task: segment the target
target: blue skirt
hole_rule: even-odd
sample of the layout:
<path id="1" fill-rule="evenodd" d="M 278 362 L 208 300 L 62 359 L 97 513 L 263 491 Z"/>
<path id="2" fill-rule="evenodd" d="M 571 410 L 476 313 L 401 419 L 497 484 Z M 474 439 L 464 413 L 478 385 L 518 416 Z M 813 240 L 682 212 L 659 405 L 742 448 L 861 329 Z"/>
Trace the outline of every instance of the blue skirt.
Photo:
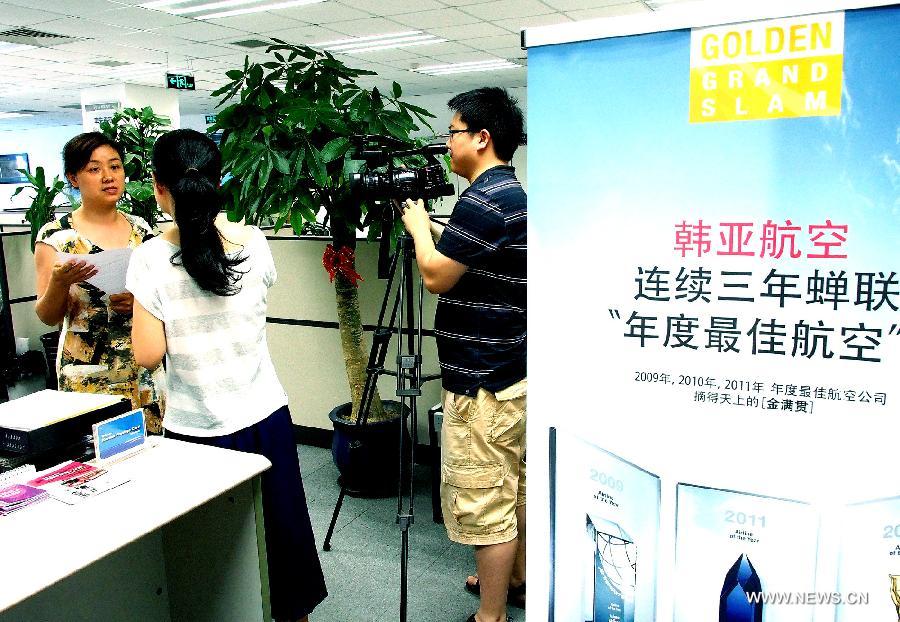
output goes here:
<path id="1" fill-rule="evenodd" d="M 169 438 L 262 455 L 272 463 L 272 467 L 261 475 L 262 497 L 272 613 L 273 619 L 294 621 L 307 615 L 328 595 L 310 520 L 288 406 L 284 406 L 260 422 L 229 435 L 213 437 L 187 436 L 166 431 L 165 436 Z"/>

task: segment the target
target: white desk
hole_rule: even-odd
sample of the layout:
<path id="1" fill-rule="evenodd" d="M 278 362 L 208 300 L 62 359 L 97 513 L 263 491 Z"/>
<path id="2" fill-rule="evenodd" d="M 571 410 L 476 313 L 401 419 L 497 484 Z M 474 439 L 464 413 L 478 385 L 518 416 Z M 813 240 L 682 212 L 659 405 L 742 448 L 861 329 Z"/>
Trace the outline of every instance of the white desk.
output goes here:
<path id="1" fill-rule="evenodd" d="M 266 557 L 258 475 L 270 466 L 269 460 L 257 455 L 230 451 L 167 439 L 153 438 L 156 445 L 108 468 L 115 473 L 130 477 L 131 482 L 70 507 L 51 498 L 0 520 L 0 622 L 57 620 L 76 621 L 228 621 L 243 622 L 271 620 L 269 602 Z"/>

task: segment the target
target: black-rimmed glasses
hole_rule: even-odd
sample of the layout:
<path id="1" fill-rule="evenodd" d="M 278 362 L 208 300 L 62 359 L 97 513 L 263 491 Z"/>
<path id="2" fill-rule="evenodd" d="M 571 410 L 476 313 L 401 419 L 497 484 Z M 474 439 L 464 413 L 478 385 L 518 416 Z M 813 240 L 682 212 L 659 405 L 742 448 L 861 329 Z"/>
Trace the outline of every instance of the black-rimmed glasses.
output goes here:
<path id="1" fill-rule="evenodd" d="M 469 128 L 464 129 L 450 129 L 445 133 L 438 136 L 445 138 L 452 138 L 453 135 L 460 133 L 478 133 L 482 130 L 479 130 Z"/>

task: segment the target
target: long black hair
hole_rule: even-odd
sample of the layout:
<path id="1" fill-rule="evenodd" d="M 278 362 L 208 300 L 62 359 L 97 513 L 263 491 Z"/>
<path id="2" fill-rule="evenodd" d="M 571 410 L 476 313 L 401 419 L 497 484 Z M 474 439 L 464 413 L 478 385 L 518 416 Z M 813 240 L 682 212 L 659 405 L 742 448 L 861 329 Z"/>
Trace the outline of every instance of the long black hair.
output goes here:
<path id="1" fill-rule="evenodd" d="M 230 255 L 225 252 L 221 236 L 213 221 L 221 209 L 223 202 L 219 189 L 221 173 L 221 156 L 215 143 L 206 135 L 191 129 L 179 129 L 164 134 L 157 139 L 153 148 L 152 165 L 157 182 L 171 193 L 174 203 L 174 217 L 179 229 L 181 248 L 170 259 L 174 265 L 181 265 L 203 290 L 222 296 L 234 295 L 240 291 L 239 280 L 244 273 L 236 269 L 247 257 Z"/>

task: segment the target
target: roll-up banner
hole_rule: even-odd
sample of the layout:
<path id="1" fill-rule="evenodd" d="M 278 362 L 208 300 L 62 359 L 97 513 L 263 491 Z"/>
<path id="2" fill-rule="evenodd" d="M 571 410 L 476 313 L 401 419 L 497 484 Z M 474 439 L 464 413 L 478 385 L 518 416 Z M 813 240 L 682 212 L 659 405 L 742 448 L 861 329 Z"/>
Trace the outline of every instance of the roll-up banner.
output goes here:
<path id="1" fill-rule="evenodd" d="M 826 2 L 782 4 L 780 12 L 715 18 L 695 10 L 694 18 L 660 16 L 528 29 L 530 252 L 528 619 L 561 622 L 800 622 L 897 620 L 900 615 L 900 182 L 900 5 Z"/>

